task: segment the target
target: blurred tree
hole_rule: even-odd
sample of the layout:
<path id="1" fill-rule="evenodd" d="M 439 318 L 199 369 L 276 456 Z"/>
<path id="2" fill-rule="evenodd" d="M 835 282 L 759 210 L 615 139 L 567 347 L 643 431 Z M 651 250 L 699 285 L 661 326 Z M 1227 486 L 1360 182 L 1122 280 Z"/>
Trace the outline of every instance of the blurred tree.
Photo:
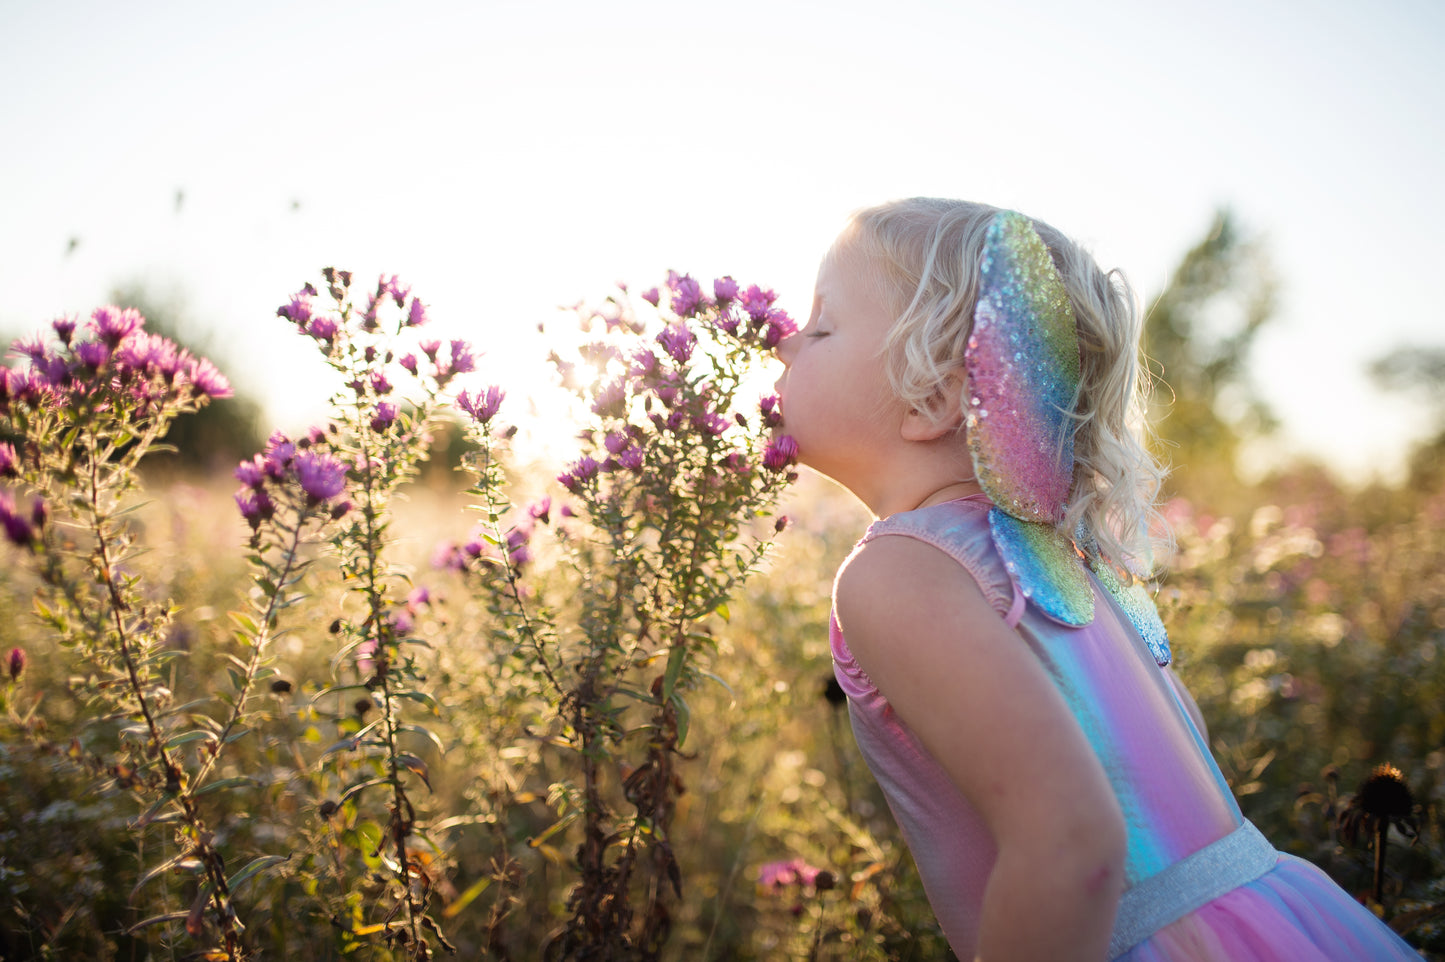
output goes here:
<path id="1" fill-rule="evenodd" d="M 1246 364 L 1257 334 L 1273 315 L 1277 285 L 1262 243 L 1243 235 L 1229 209 L 1220 209 L 1205 237 L 1183 257 L 1163 291 L 1151 299 L 1142 344 L 1157 380 L 1150 404 L 1150 421 L 1156 432 L 1156 453 L 1174 467 L 1169 489 L 1180 495 L 1237 488 L 1236 461 L 1242 440 L 1271 432 L 1276 420 L 1248 382 Z"/>
<path id="2" fill-rule="evenodd" d="M 179 470 L 229 470 L 241 458 L 262 448 L 266 439 L 261 426 L 262 407 L 258 400 L 233 380 L 234 396 L 213 403 L 197 412 L 180 417 L 172 425 L 164 441 L 177 451 L 158 460 L 162 465 Z M 135 308 L 145 317 L 147 330 L 165 336 L 191 352 L 208 358 L 229 378 L 233 378 L 231 367 L 217 351 L 222 349 L 188 316 L 183 300 L 176 295 L 160 296 L 140 282 L 134 281 L 115 286 L 110 293 L 109 302 L 117 306 Z"/>
<path id="3" fill-rule="evenodd" d="M 1420 398 L 1427 407 L 1434 423 L 1432 436 L 1417 445 L 1410 458 L 1409 487 L 1422 491 L 1437 491 L 1445 480 L 1445 347 L 1425 347 L 1414 345 L 1399 347 L 1372 362 L 1369 368 L 1370 377 L 1385 390 L 1412 394 Z"/>

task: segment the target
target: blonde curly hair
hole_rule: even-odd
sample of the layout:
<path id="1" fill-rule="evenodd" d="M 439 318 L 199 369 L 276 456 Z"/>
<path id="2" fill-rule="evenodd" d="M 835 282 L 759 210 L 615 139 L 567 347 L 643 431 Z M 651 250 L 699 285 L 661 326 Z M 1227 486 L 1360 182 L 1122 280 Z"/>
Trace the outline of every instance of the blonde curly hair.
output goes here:
<path id="1" fill-rule="evenodd" d="M 1083 528 L 1098 554 L 1128 579 L 1151 576 L 1171 537 L 1154 507 L 1166 472 L 1145 447 L 1145 401 L 1152 380 L 1140 361 L 1142 321 L 1132 289 L 1118 269 L 1104 272 L 1087 252 L 1045 222 L 1031 220 L 1062 277 L 1076 318 L 1081 358 L 1081 384 L 1075 404 L 1074 475 L 1066 512 L 1058 527 L 1072 537 Z M 887 339 L 884 358 L 892 387 L 899 397 L 919 411 L 938 418 L 946 390 L 968 390 L 962 373 L 979 287 L 981 256 L 988 224 L 1000 209 L 980 203 L 915 197 L 864 209 L 852 215 L 846 233 L 878 266 L 888 302 L 898 315 Z"/>

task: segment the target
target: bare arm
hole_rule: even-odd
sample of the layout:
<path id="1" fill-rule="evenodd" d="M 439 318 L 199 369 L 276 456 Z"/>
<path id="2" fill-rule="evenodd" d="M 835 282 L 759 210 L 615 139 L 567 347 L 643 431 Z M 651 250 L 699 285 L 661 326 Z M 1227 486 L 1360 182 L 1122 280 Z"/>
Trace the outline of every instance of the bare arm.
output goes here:
<path id="1" fill-rule="evenodd" d="M 981 962 L 1037 960 L 1103 960 L 1123 882 L 1125 831 L 1122 815 L 1106 776 L 1075 719 L 1032 652 L 998 616 L 967 572 L 937 549 L 909 538 L 885 537 L 866 544 L 841 571 L 836 588 L 838 619 L 861 666 L 990 827 L 999 853 L 985 893 L 977 956 Z"/>

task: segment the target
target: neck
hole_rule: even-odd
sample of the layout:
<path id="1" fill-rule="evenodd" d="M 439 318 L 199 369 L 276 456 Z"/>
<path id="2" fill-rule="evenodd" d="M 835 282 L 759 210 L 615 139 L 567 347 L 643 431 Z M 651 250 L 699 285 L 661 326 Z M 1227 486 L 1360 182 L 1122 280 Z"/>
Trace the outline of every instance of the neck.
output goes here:
<path id="1" fill-rule="evenodd" d="M 983 493 L 980 486 L 975 479 L 969 479 L 944 486 L 926 497 L 916 507 L 921 508 L 960 499 L 975 494 Z"/>

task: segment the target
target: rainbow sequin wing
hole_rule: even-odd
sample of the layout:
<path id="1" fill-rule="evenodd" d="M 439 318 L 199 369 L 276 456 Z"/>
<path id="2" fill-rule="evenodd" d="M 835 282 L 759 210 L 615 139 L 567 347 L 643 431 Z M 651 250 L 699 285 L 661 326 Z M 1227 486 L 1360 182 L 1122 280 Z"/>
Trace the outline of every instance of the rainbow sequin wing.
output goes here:
<path id="1" fill-rule="evenodd" d="M 1167 633 L 1151 596 L 1146 588 L 1138 582 L 1127 586 L 1122 583 L 1109 565 L 1101 561 L 1090 565 L 1102 587 L 1113 597 L 1148 647 L 1157 664 L 1162 667 L 1171 663 L 1171 651 Z"/>
<path id="2" fill-rule="evenodd" d="M 1084 567 L 1070 540 L 1055 528 L 1064 515 L 1074 473 L 1072 413 L 1081 378 L 1076 323 L 1064 285 L 1042 240 L 1026 216 L 1006 210 L 993 217 L 986 234 L 974 321 L 964 358 L 968 383 L 967 436 L 977 479 L 996 507 L 989 513 L 992 537 L 1021 593 L 1046 615 L 1061 624 L 1080 626 L 1093 621 L 1093 595 Z"/>
<path id="3" fill-rule="evenodd" d="M 1025 216 L 1009 210 L 996 215 L 988 228 L 982 259 L 980 285 L 973 327 L 964 355 L 969 391 L 966 421 L 968 442 L 980 484 L 996 505 L 1018 520 L 1054 524 L 1062 518 L 1073 477 L 1073 411 L 1081 377 L 1076 324 L 1066 291 L 1043 242 Z"/>
<path id="4" fill-rule="evenodd" d="M 1059 623 L 1072 626 L 1083 626 L 1092 622 L 1094 615 L 1093 592 L 1086 572 L 1071 541 L 1052 525 L 1022 521 L 995 507 L 990 509 L 988 517 L 993 541 L 1019 591 L 1044 614 Z"/>

